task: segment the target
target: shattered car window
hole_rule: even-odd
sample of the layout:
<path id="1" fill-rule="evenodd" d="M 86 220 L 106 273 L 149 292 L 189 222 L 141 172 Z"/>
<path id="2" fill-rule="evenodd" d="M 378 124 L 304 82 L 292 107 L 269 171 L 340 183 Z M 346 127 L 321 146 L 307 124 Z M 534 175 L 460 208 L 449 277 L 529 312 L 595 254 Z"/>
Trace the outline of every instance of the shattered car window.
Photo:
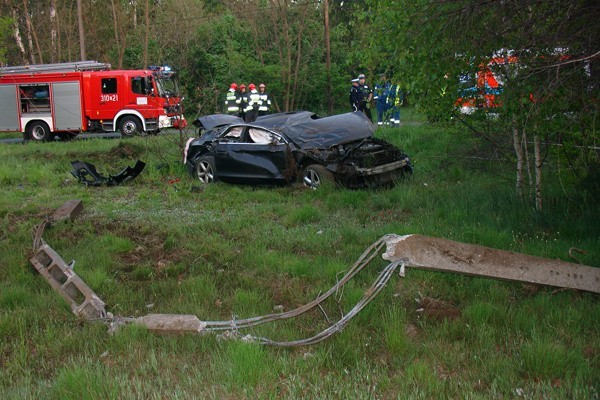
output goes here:
<path id="1" fill-rule="evenodd" d="M 261 144 L 276 144 L 281 142 L 278 137 L 267 131 L 262 130 L 254 128 L 249 128 L 249 134 L 250 142 Z"/>
<path id="2" fill-rule="evenodd" d="M 238 126 L 230 129 L 224 136 L 224 137 L 229 138 L 240 138 L 244 127 Z"/>

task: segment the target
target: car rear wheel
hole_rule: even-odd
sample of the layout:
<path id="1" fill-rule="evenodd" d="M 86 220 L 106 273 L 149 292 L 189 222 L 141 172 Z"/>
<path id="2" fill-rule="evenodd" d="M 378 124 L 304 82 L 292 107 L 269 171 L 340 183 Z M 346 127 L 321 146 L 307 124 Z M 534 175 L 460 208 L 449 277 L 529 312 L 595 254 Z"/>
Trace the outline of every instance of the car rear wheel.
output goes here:
<path id="1" fill-rule="evenodd" d="M 314 164 L 309 166 L 304 169 L 303 178 L 303 184 L 309 188 L 316 189 L 322 186 L 333 184 L 335 180 L 333 174 L 321 165 Z"/>
<path id="2" fill-rule="evenodd" d="M 204 184 L 213 183 L 216 179 L 215 174 L 216 170 L 214 165 L 214 161 L 213 157 L 204 156 L 206 157 L 201 157 L 197 160 L 195 168 L 196 175 L 200 182 Z"/>

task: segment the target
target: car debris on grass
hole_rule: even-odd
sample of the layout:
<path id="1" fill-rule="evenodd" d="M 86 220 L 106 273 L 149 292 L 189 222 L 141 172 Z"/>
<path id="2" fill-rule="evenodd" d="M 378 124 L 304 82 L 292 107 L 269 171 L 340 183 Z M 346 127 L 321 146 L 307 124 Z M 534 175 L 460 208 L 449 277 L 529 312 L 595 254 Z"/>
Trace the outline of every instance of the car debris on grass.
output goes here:
<path id="1" fill-rule="evenodd" d="M 142 172 L 146 164 L 140 160 L 137 160 L 136 164 L 132 167 L 126 166 L 122 171 L 115 175 L 110 175 L 107 177 L 100 175 L 97 171 L 95 165 L 85 162 L 76 160 L 71 162 L 72 166 L 71 174 L 75 177 L 82 183 L 87 186 L 101 186 L 99 185 L 115 186 L 134 179 Z"/>

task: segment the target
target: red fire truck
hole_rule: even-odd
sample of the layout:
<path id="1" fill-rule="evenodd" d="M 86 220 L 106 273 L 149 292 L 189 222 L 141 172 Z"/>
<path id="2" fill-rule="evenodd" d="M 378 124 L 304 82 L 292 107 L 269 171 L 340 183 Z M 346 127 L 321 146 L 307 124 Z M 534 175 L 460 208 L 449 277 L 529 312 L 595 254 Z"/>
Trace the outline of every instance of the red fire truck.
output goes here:
<path id="1" fill-rule="evenodd" d="M 25 140 L 45 141 L 55 137 L 70 138 L 81 132 L 110 132 L 119 130 L 123 136 L 132 136 L 143 132 L 156 133 L 162 128 L 184 128 L 186 123 L 182 113 L 176 75 L 169 67 L 152 67 L 147 70 L 111 70 L 109 64 L 92 61 L 83 61 L 74 63 L 49 64 L 0 68 L 0 131 L 23 132 Z"/>

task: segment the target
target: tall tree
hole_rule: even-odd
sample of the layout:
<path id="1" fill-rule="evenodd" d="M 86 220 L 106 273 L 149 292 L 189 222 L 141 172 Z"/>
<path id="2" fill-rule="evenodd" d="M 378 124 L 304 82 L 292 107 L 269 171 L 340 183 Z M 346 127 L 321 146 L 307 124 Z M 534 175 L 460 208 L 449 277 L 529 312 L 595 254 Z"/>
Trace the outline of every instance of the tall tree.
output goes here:
<path id="1" fill-rule="evenodd" d="M 79 32 L 80 54 L 81 61 L 86 60 L 86 55 L 85 34 L 83 18 L 83 13 L 82 0 L 77 0 L 77 10 L 78 26 Z"/>
<path id="2" fill-rule="evenodd" d="M 327 108 L 329 114 L 333 114 L 333 100 L 332 96 L 331 75 L 331 48 L 330 43 L 329 4 L 328 0 L 324 0 L 324 24 L 325 40 L 326 74 L 326 86 Z"/>
<path id="3" fill-rule="evenodd" d="M 50 0 L 49 17 L 49 23 L 51 28 L 51 32 L 50 36 L 51 40 L 51 47 L 50 45 L 51 52 L 51 56 L 50 58 L 52 63 L 55 63 L 57 61 L 58 45 L 58 35 L 57 31 L 58 27 L 57 20 L 56 4 L 56 0 Z"/>

